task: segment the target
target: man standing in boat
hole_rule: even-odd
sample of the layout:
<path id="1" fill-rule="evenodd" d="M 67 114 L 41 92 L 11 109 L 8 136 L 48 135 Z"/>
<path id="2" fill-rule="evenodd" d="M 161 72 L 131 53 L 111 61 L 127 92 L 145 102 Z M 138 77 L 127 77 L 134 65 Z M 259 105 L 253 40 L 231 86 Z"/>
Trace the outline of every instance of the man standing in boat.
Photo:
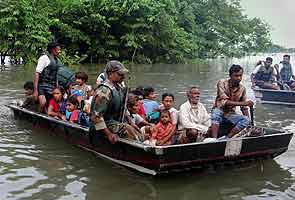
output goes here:
<path id="1" fill-rule="evenodd" d="M 39 111 L 44 113 L 45 109 L 46 103 L 52 96 L 52 91 L 57 85 L 57 78 L 58 68 L 62 66 L 61 62 L 59 61 L 58 57 L 61 51 L 61 48 L 59 44 L 55 42 L 52 42 L 48 44 L 47 48 L 47 52 L 38 59 L 34 80 L 34 93 L 33 95 L 35 100 L 40 102 L 39 103 Z"/>
<path id="2" fill-rule="evenodd" d="M 106 135 L 108 139 L 111 143 L 116 143 L 118 136 L 127 138 L 135 140 L 143 140 L 136 130 L 128 124 L 123 123 L 126 110 L 126 93 L 123 88 L 121 83 L 125 80 L 125 76 L 128 71 L 123 64 L 118 61 L 113 60 L 108 62 L 106 66 L 105 71 L 107 75 L 107 80 L 101 83 L 95 91 L 94 97 L 91 106 L 91 118 L 95 131 L 98 131 Z"/>
<path id="3" fill-rule="evenodd" d="M 252 73 L 251 76 L 252 85 L 255 86 L 257 86 L 264 89 L 268 89 L 279 90 L 280 88 L 275 82 L 276 80 L 277 72 L 273 65 L 272 64 L 273 60 L 271 57 L 267 57 L 265 61 L 260 61 L 258 62 L 256 67 Z"/>
<path id="4" fill-rule="evenodd" d="M 290 55 L 284 55 L 283 57 L 283 61 L 282 61 L 277 65 L 275 65 L 276 68 L 278 72 L 278 80 L 283 84 L 287 84 L 290 88 L 291 90 L 295 90 L 295 70 L 290 62 Z"/>
<path id="5" fill-rule="evenodd" d="M 232 65 L 229 72 L 230 79 L 226 80 L 219 80 L 217 84 L 217 95 L 213 109 L 211 114 L 212 130 L 212 137 L 216 138 L 221 135 L 218 135 L 220 126 L 225 121 L 229 122 L 234 125 L 234 126 L 227 135 L 229 138 L 233 136 L 239 132 L 250 124 L 248 107 L 252 107 L 254 103 L 250 100 L 246 100 L 246 88 L 240 83 L 242 79 L 243 73 L 243 68 L 239 65 Z M 235 112 L 236 106 L 240 106 L 243 115 L 238 114 Z"/>

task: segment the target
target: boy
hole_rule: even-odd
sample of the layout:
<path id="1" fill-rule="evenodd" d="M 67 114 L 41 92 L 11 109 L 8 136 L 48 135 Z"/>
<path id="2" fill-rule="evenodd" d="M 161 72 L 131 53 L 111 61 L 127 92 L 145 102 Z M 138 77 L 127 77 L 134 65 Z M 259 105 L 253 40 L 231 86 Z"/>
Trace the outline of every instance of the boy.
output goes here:
<path id="1" fill-rule="evenodd" d="M 21 106 L 24 108 L 26 108 L 30 110 L 37 111 L 38 109 L 38 103 L 34 100 L 33 96 L 34 92 L 34 85 L 32 81 L 27 81 L 26 83 L 25 81 L 24 87 L 26 99 L 25 100 L 22 104 Z"/>
<path id="2" fill-rule="evenodd" d="M 158 121 L 159 117 L 159 112 L 156 111 L 159 109 L 159 104 L 156 100 L 155 102 L 156 95 L 154 90 L 155 89 L 151 87 L 147 87 L 145 88 L 144 89 L 144 101 L 143 99 L 144 111 L 145 109 L 147 119 L 152 123 L 154 123 Z"/>
<path id="3" fill-rule="evenodd" d="M 88 80 L 88 75 L 84 72 L 77 72 L 75 75 L 77 86 L 76 84 L 73 88 L 73 90 L 77 90 L 81 93 L 82 97 L 82 100 L 87 100 L 87 96 L 88 86 L 86 83 Z"/>

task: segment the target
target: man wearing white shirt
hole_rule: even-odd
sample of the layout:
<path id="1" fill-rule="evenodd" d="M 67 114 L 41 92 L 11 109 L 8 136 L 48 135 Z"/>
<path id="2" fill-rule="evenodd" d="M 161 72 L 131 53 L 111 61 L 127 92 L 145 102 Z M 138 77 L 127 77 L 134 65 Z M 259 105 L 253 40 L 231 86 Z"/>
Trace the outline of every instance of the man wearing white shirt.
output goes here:
<path id="1" fill-rule="evenodd" d="M 61 50 L 60 46 L 57 42 L 52 42 L 48 44 L 47 48 L 47 52 L 38 59 L 34 80 L 34 92 L 33 96 L 36 101 L 39 101 L 39 110 L 40 112 L 44 112 L 46 103 L 52 96 L 52 91 L 57 85 L 57 76 L 58 68 L 62 66 L 62 65 L 58 59 L 58 55 L 60 54 Z"/>
<path id="2" fill-rule="evenodd" d="M 279 78 L 282 83 L 286 83 L 290 88 L 290 89 L 295 90 L 295 71 L 294 67 L 290 62 L 290 55 L 284 55 L 283 57 L 283 61 L 280 62 L 280 64 L 275 66 L 278 69 L 279 73 Z"/>
<path id="3" fill-rule="evenodd" d="M 180 106 L 179 115 L 179 124 L 178 128 L 181 129 L 185 129 L 186 131 L 186 142 L 195 142 L 200 135 L 206 134 L 211 124 L 210 116 L 207 111 L 203 104 L 199 101 L 200 99 L 200 93 L 197 87 L 191 87 L 187 92 L 188 101 L 183 104 Z M 183 143 L 185 142 L 180 142 Z"/>

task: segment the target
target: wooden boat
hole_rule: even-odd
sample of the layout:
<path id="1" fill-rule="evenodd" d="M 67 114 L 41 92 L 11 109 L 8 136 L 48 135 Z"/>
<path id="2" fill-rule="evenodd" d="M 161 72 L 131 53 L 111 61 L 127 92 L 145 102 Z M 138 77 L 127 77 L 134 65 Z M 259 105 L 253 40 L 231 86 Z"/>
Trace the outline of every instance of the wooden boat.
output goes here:
<path id="1" fill-rule="evenodd" d="M 253 88 L 254 93 L 255 95 L 256 101 L 260 103 L 273 104 L 284 105 L 295 106 L 295 91 L 281 90 L 274 90 L 257 88 Z"/>
<path id="2" fill-rule="evenodd" d="M 239 138 L 208 143 L 202 142 L 178 145 L 160 146 L 155 146 L 145 145 L 141 143 L 120 138 L 116 144 L 110 144 L 106 138 L 101 134 L 90 131 L 89 128 L 55 119 L 46 115 L 33 112 L 15 105 L 8 105 L 12 110 L 16 119 L 24 119 L 32 122 L 35 127 L 43 127 L 49 129 L 56 135 L 61 135 L 68 141 L 86 150 L 93 152 L 102 157 L 129 168 L 145 173 L 153 175 L 187 170 L 197 168 L 204 168 L 224 164 L 233 164 L 246 161 L 271 157 L 275 157 L 286 151 L 293 134 L 278 130 L 270 129 L 265 129 L 265 134 L 262 136 Z"/>

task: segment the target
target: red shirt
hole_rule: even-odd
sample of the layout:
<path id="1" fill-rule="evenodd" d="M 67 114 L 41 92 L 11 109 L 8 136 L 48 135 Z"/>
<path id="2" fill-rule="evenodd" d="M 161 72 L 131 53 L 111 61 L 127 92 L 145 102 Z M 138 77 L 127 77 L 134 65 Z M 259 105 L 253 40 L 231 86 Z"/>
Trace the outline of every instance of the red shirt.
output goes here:
<path id="1" fill-rule="evenodd" d="M 75 110 L 71 112 L 70 121 L 76 123 L 78 122 L 79 112 L 79 110 Z"/>
<path id="2" fill-rule="evenodd" d="M 171 133 L 172 130 L 173 132 L 173 125 L 170 121 L 165 127 L 160 121 L 159 123 L 157 123 L 155 127 L 155 131 L 153 132 L 152 133 L 152 138 L 158 140 L 162 140 Z"/>
<path id="3" fill-rule="evenodd" d="M 145 112 L 143 103 L 140 103 L 139 110 L 137 114 L 138 114 L 145 119 L 146 117 L 146 113 Z"/>
<path id="4" fill-rule="evenodd" d="M 49 105 L 52 106 L 53 110 L 52 111 L 57 113 L 58 111 L 59 113 L 60 107 L 59 103 L 56 102 L 54 98 L 52 98 L 51 100 L 50 98 Z"/>

